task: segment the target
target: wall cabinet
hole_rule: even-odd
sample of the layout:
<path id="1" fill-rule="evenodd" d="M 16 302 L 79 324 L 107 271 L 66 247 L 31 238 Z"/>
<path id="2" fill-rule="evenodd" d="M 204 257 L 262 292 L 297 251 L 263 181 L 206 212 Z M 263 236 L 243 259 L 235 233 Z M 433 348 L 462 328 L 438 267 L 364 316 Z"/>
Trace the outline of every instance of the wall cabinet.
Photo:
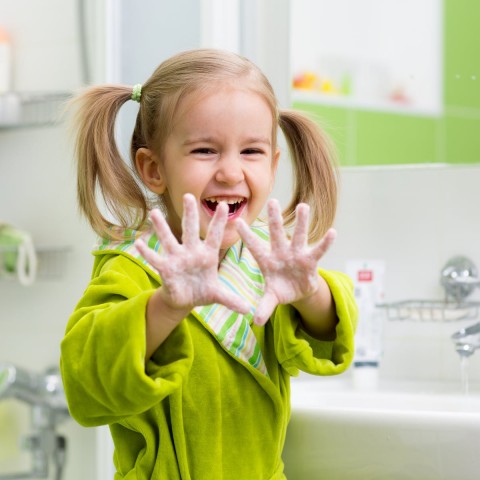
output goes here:
<path id="1" fill-rule="evenodd" d="M 439 115 L 442 110 L 442 0 L 360 0 L 295 0 L 290 3 L 291 32 L 290 36 L 291 60 L 294 87 L 293 99 L 331 105 L 427 115 Z"/>
<path id="2" fill-rule="evenodd" d="M 480 164 L 480 138 L 477 133 L 480 128 L 480 58 L 478 54 L 480 47 L 480 3 L 463 0 L 346 0 L 291 0 L 290 55 L 292 90 L 291 94 L 293 107 L 312 113 L 322 123 L 337 143 L 341 164 L 345 166 L 441 164 Z"/>

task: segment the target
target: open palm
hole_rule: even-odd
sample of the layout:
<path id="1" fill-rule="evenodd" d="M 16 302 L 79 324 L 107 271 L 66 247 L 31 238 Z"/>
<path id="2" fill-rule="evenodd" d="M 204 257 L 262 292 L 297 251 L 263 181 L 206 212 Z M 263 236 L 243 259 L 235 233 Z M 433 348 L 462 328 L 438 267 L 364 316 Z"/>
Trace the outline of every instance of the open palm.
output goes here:
<path id="1" fill-rule="evenodd" d="M 218 273 L 219 251 L 228 214 L 228 208 L 225 203 L 218 206 L 209 226 L 205 240 L 200 239 L 199 232 L 198 207 L 194 196 L 187 193 L 184 197 L 184 212 L 182 220 L 182 243 L 178 242 L 160 211 L 154 209 L 151 213 L 151 219 L 156 233 L 163 246 L 163 253 L 159 254 L 147 246 L 144 241 L 138 239 L 135 244 L 136 248 L 149 263 L 158 270 L 162 279 L 162 285 L 166 290 L 169 303 L 172 308 L 187 308 L 191 309 L 196 306 L 218 303 L 241 313 L 249 313 L 249 304 L 243 299 L 226 289 L 218 280 Z"/>
<path id="2" fill-rule="evenodd" d="M 237 228 L 242 238 L 256 259 L 265 279 L 265 289 L 254 316 L 254 322 L 258 325 L 266 324 L 277 304 L 289 304 L 314 294 L 318 288 L 318 279 L 317 266 L 318 262 L 328 249 L 335 238 L 335 231 L 331 228 L 317 245 L 311 246 L 307 244 L 309 207 L 305 204 L 298 204 L 296 211 L 296 224 L 291 240 L 287 238 L 284 228 L 279 203 L 275 200 L 270 200 L 268 206 L 270 238 L 271 245 L 270 249 L 252 233 L 247 224 L 242 220 L 237 220 Z"/>

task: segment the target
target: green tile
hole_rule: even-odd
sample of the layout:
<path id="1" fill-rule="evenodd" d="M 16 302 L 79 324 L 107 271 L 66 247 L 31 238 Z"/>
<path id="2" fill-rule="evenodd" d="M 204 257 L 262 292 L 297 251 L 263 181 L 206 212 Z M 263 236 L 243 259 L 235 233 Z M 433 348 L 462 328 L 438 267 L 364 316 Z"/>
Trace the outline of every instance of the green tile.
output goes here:
<path id="1" fill-rule="evenodd" d="M 348 117 L 349 113 L 347 109 L 308 103 L 294 102 L 292 108 L 306 113 L 318 123 L 330 136 L 335 143 L 339 159 L 340 165 L 348 165 L 350 161 L 348 153 L 348 143 L 350 139 L 348 137 Z"/>
<path id="2" fill-rule="evenodd" d="M 438 150 L 438 120 L 430 117 L 420 117 L 368 111 L 358 111 L 356 115 L 356 165 L 392 165 L 429 163 L 437 161 L 436 155 Z"/>
<path id="3" fill-rule="evenodd" d="M 444 69 L 445 105 L 450 106 L 457 106 L 480 108 L 480 0 L 444 0 Z"/>
<path id="4" fill-rule="evenodd" d="M 447 115 L 445 119 L 446 145 L 446 162 L 453 164 L 463 164 L 480 163 L 480 118 L 465 118 L 451 115 Z"/>

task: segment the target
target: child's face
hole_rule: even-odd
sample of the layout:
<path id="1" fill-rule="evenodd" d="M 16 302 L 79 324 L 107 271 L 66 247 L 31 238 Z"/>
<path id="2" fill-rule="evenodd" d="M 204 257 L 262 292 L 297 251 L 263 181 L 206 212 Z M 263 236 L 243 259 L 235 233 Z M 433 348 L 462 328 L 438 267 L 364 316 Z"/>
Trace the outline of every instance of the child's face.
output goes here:
<path id="1" fill-rule="evenodd" d="M 159 163 L 159 173 L 165 185 L 164 196 L 168 210 L 168 222 L 175 235 L 180 238 L 184 193 L 191 193 L 196 197 L 199 209 L 200 237 L 204 237 L 218 201 L 227 201 L 230 212 L 222 244 L 223 250 L 234 244 L 239 237 L 234 225 L 234 220 L 241 217 L 250 225 L 260 213 L 272 189 L 279 155 L 272 144 L 272 115 L 267 103 L 260 96 L 244 89 L 221 85 L 201 96 L 193 95 L 184 100 L 175 116 L 173 130 L 167 139 L 163 155 Z"/>

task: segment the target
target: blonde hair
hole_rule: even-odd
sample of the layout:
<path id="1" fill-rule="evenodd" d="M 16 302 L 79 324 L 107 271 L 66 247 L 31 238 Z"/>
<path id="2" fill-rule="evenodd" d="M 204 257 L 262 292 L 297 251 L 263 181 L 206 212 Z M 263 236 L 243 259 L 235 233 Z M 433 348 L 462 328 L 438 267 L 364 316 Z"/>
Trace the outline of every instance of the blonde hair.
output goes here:
<path id="1" fill-rule="evenodd" d="M 268 80 L 258 67 L 247 59 L 234 53 L 212 49 L 198 49 L 180 53 L 163 62 L 143 85 L 138 113 L 131 141 L 131 167 L 127 166 L 120 154 L 115 140 L 115 123 L 120 107 L 132 97 L 132 87 L 123 85 L 105 85 L 91 87 L 77 96 L 73 103 L 78 107 L 75 115 L 78 201 L 81 212 L 85 215 L 94 230 L 101 236 L 119 238 L 113 227 L 144 229 L 149 209 L 154 205 L 164 207 L 161 197 L 151 198 L 142 184 L 135 166 L 135 156 L 138 149 L 144 147 L 161 152 L 167 138 L 171 132 L 175 113 L 180 100 L 189 94 L 210 88 L 212 84 L 225 81 L 241 82 L 242 86 L 260 95 L 267 103 L 271 111 L 273 120 L 272 137 L 275 152 L 277 141 L 277 127 L 283 131 L 292 160 L 295 180 L 293 196 L 283 213 L 286 228 L 294 223 L 296 205 L 301 202 L 309 203 L 311 210 L 310 241 L 318 240 L 332 224 L 335 216 L 337 197 L 336 166 L 333 147 L 329 139 L 314 121 L 301 112 L 290 110 L 279 110 L 274 92 Z M 119 225 L 115 225 L 104 216 L 97 203 L 97 188 L 102 195 L 108 209 L 118 221 Z"/>

